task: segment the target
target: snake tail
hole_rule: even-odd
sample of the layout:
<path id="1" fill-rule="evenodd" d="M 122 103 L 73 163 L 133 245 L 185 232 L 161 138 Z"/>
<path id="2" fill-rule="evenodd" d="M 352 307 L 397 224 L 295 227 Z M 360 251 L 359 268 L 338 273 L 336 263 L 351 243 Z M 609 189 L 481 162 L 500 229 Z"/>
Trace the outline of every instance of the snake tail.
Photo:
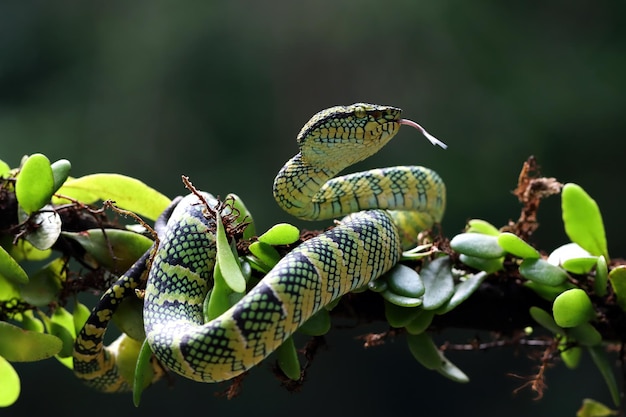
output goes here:
<path id="1" fill-rule="evenodd" d="M 134 297 L 141 280 L 141 276 L 146 272 L 146 265 L 151 252 L 148 251 L 133 264 L 126 273 L 122 276 L 109 288 L 103 294 L 76 338 L 73 352 L 74 374 L 87 385 L 104 392 L 114 392 L 127 391 L 131 389 L 131 381 L 127 381 L 120 373 L 117 366 L 117 348 L 121 339 L 106 347 L 104 345 L 104 336 L 108 325 L 121 302 L 128 297 Z"/>

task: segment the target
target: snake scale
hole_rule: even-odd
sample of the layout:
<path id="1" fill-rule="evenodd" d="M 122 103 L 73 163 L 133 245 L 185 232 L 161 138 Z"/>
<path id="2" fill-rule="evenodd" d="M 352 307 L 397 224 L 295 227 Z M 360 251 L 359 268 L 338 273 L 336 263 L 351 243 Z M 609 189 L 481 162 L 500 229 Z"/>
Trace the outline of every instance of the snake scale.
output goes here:
<path id="1" fill-rule="evenodd" d="M 286 211 L 299 218 L 313 220 L 329 219 L 347 215 L 336 227 L 303 243 L 288 254 L 253 288 L 234 306 L 217 318 L 204 323 L 202 303 L 211 287 L 216 256 L 215 219 L 207 214 L 206 204 L 216 206 L 216 200 L 208 194 L 191 194 L 180 201 L 170 214 L 149 268 L 143 308 L 146 337 L 156 359 L 168 369 L 195 381 L 214 382 L 231 379 L 257 364 L 277 348 L 311 316 L 342 295 L 379 277 L 399 261 L 404 240 L 415 239 L 417 230 L 429 227 L 442 220 L 445 204 L 445 185 L 433 170 L 416 166 L 386 168 L 335 177 L 343 169 L 376 153 L 397 133 L 401 125 L 421 126 L 400 117 L 401 110 L 394 107 L 358 103 L 350 106 L 336 106 L 317 113 L 304 125 L 297 139 L 301 151 L 285 164 L 275 179 L 273 190 L 276 201 Z M 74 350 L 74 371 L 77 377 L 98 390 L 109 392 L 128 390 L 131 384 L 117 371 L 115 348 L 103 346 L 105 330 L 116 308 L 124 298 L 134 296 L 151 257 L 148 252 L 132 266 L 102 297 L 76 339 Z M 422 130 L 434 144 L 444 145 Z"/>

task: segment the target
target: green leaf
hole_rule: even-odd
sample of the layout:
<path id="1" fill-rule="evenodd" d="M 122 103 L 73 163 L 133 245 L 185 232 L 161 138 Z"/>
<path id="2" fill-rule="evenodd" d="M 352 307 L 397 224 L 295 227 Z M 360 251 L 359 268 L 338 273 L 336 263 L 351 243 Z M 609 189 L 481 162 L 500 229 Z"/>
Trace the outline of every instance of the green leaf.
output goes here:
<path id="1" fill-rule="evenodd" d="M 249 249 L 250 253 L 255 256 L 268 271 L 272 269 L 280 260 L 280 255 L 274 247 L 266 243 L 262 242 L 254 242 L 249 245 Z"/>
<path id="2" fill-rule="evenodd" d="M 31 214 L 48 204 L 54 192 L 54 180 L 50 162 L 46 156 L 40 153 L 36 153 L 29 156 L 25 161 L 16 180 L 15 187 L 15 194 L 19 204 L 27 214 Z"/>
<path id="3" fill-rule="evenodd" d="M 555 286 L 540 284 L 536 282 L 528 280 L 523 283 L 524 286 L 530 289 L 543 298 L 548 301 L 553 302 L 556 297 L 563 292 L 567 290 L 572 288 L 576 288 L 576 286 L 569 282 L 565 282 L 561 285 Z"/>
<path id="4" fill-rule="evenodd" d="M 136 374 L 139 367 L 138 361 L 142 351 L 144 340 L 139 341 L 132 338 L 125 334 L 123 334 L 113 343 L 111 347 L 116 347 L 117 354 L 116 361 L 117 370 L 124 380 L 134 387 L 135 382 L 143 385 L 144 388 L 149 386 L 154 376 L 154 372 L 148 360 L 146 368 L 142 368 L 140 375 L 138 377 Z"/>
<path id="5" fill-rule="evenodd" d="M 560 354 L 561 358 L 565 364 L 569 369 L 575 369 L 579 365 L 582 355 L 582 348 L 578 346 L 573 346 L 568 344 L 566 339 L 564 339 L 559 345 Z"/>
<path id="6" fill-rule="evenodd" d="M 41 333 L 44 332 L 45 328 L 42 321 L 38 319 L 38 318 L 34 316 L 33 310 L 28 310 L 22 313 L 22 318 L 21 325 L 24 330 L 27 330 Z"/>
<path id="7" fill-rule="evenodd" d="M 51 168 L 53 175 L 53 180 L 54 186 L 53 188 L 55 192 L 64 184 L 68 177 L 71 169 L 71 163 L 66 159 L 60 159 L 51 164 Z"/>
<path id="8" fill-rule="evenodd" d="M 385 316 L 387 321 L 391 327 L 400 328 L 404 327 L 414 320 L 418 315 L 421 309 L 413 307 L 413 308 L 402 307 L 390 302 L 384 302 L 385 310 Z"/>
<path id="9" fill-rule="evenodd" d="M 25 284 L 29 282 L 28 276 L 18 263 L 12 258 L 4 248 L 0 246 L 0 275 L 18 284 Z"/>
<path id="10" fill-rule="evenodd" d="M 131 338 L 137 341 L 143 341 L 145 338 L 145 331 L 143 317 L 143 300 L 136 297 L 128 297 L 123 299 L 119 306 L 113 315 L 112 320 L 121 331 Z"/>
<path id="11" fill-rule="evenodd" d="M 569 183 L 564 185 L 562 192 L 562 215 L 566 233 L 572 242 L 576 243 L 593 255 L 598 256 L 602 255 L 607 259 L 609 259 L 607 244 L 602 217 L 597 203 L 577 184 Z"/>
<path id="12" fill-rule="evenodd" d="M 556 266 L 562 265 L 566 260 L 570 259 L 590 257 L 592 256 L 590 253 L 575 243 L 568 243 L 563 245 L 562 245 L 551 252 L 547 260 L 550 263 Z"/>
<path id="13" fill-rule="evenodd" d="M 557 335 L 565 336 L 565 330 L 557 324 L 551 314 L 544 310 L 538 307 L 534 306 L 529 308 L 529 312 L 532 318 L 539 324 L 546 329 Z"/>
<path id="14" fill-rule="evenodd" d="M 275 351 L 278 364 L 283 373 L 290 379 L 296 381 L 300 379 L 301 373 L 301 369 L 294 342 L 292 337 L 288 337 Z"/>
<path id="15" fill-rule="evenodd" d="M 611 270 L 608 276 L 612 288 L 617 298 L 617 303 L 623 311 L 626 311 L 626 265 L 620 265 Z"/>
<path id="16" fill-rule="evenodd" d="M 3 321 L 0 321 L 0 356 L 12 362 L 26 362 L 37 361 L 51 357 L 59 353 L 62 347 L 62 343 L 60 339 L 52 335 L 33 331 L 25 330 Z"/>
<path id="17" fill-rule="evenodd" d="M 56 300 L 62 288 L 62 283 L 65 279 L 65 269 L 67 265 L 67 261 L 62 258 L 57 258 L 46 265 L 41 269 L 37 271 L 32 275 L 29 283 L 20 287 L 20 293 L 23 300 L 37 307 L 43 307 Z"/>
<path id="18" fill-rule="evenodd" d="M 311 336 L 321 336 L 325 334 L 330 330 L 331 326 L 331 320 L 329 311 L 325 309 L 321 309 L 306 321 L 298 328 L 298 332 Z"/>
<path id="19" fill-rule="evenodd" d="M 10 300 L 14 298 L 19 298 L 20 296 L 19 290 L 17 285 L 11 281 L 7 280 L 4 276 L 0 274 L 0 301 L 5 301 Z"/>
<path id="20" fill-rule="evenodd" d="M 434 310 L 440 307 L 448 301 L 452 296 L 454 292 L 454 280 L 451 271 L 450 257 L 444 256 L 435 259 L 421 269 L 421 277 L 425 287 L 422 307 L 427 310 Z"/>
<path id="21" fill-rule="evenodd" d="M 213 287 L 207 296 L 203 307 L 205 319 L 208 322 L 218 317 L 226 311 L 232 306 L 230 299 L 230 295 L 232 294 L 232 290 L 225 281 L 225 280 L 221 271 L 219 263 L 216 263 L 214 269 L 214 285 Z"/>
<path id="22" fill-rule="evenodd" d="M 444 314 L 452 310 L 470 297 L 473 292 L 477 290 L 489 274 L 485 272 L 479 272 L 468 277 L 455 286 L 453 295 L 449 300 L 436 310 L 436 314 Z"/>
<path id="23" fill-rule="evenodd" d="M 74 328 L 77 335 L 83 327 L 89 317 L 91 313 L 90 309 L 85 305 L 81 303 L 77 300 L 75 300 L 74 307 L 72 312 Z"/>
<path id="24" fill-rule="evenodd" d="M 497 236 L 501 233 L 497 228 L 490 223 L 484 220 L 478 219 L 473 219 L 468 221 L 468 225 L 466 229 L 466 233 L 479 233 L 493 236 Z"/>
<path id="25" fill-rule="evenodd" d="M 6 163 L 4 161 L 0 160 L 0 177 L 4 177 L 8 174 L 9 174 L 11 170 L 10 166 Z"/>
<path id="26" fill-rule="evenodd" d="M 559 247 L 553 251 L 552 251 L 547 260 L 550 263 L 556 266 L 561 266 L 569 272 L 576 274 L 586 274 L 597 264 L 597 257 L 592 255 L 587 251 L 575 243 L 569 243 Z"/>
<path id="27" fill-rule="evenodd" d="M 567 273 L 559 267 L 553 265 L 542 259 L 524 259 L 520 265 L 519 271 L 522 276 L 537 283 L 550 286 L 558 286 L 564 283 L 568 277 Z"/>
<path id="28" fill-rule="evenodd" d="M 469 377 L 448 359 L 442 354 L 442 366 L 435 370 L 442 375 L 451 380 L 458 383 L 469 383 Z"/>
<path id="29" fill-rule="evenodd" d="M 598 256 L 596 264 L 596 273 L 594 281 L 594 291 L 596 295 L 602 297 L 607 294 L 608 272 L 608 266 L 606 260 L 603 256 Z"/>
<path id="30" fill-rule="evenodd" d="M 619 410 L 613 410 L 609 408 L 603 404 L 592 399 L 583 399 L 583 403 L 581 407 L 577 412 L 576 417 L 604 417 L 615 416 L 619 415 Z"/>
<path id="31" fill-rule="evenodd" d="M 44 260 L 50 256 L 52 252 L 52 249 L 41 250 L 34 247 L 31 243 L 24 239 L 20 239 L 16 244 L 12 246 L 9 250 L 10 255 L 18 262 L 23 261 L 39 261 Z"/>
<path id="32" fill-rule="evenodd" d="M 476 257 L 463 254 L 459 254 L 459 259 L 462 263 L 470 267 L 478 270 L 483 271 L 489 274 L 501 270 L 503 266 L 504 257 L 489 259 Z"/>
<path id="33" fill-rule="evenodd" d="M 258 241 L 271 245 L 284 245 L 291 244 L 297 241 L 300 236 L 300 232 L 298 228 L 290 224 L 286 223 L 280 223 L 273 226 L 267 231 L 258 237 Z"/>
<path id="34" fill-rule="evenodd" d="M 602 346 L 595 346 L 587 348 L 595 364 L 601 373 L 609 389 L 613 401 L 616 406 L 619 406 L 620 402 L 620 391 L 610 362 L 605 351 Z"/>
<path id="35" fill-rule="evenodd" d="M 516 235 L 508 232 L 505 232 L 500 234 L 497 238 L 497 243 L 507 252 L 514 256 L 524 259 L 528 258 L 533 259 L 540 258 L 540 253 L 535 249 Z"/>
<path id="36" fill-rule="evenodd" d="M 0 355 L 0 387 L 3 387 L 0 390 L 0 407 L 7 407 L 15 403 L 19 397 L 21 388 L 19 376 L 11 364 L 4 358 Z"/>
<path id="37" fill-rule="evenodd" d="M 231 248 L 219 211 L 216 215 L 216 222 L 217 226 L 216 231 L 217 262 L 225 282 L 234 292 L 243 293 L 246 288 L 246 282 L 236 257 Z"/>
<path id="38" fill-rule="evenodd" d="M 264 275 L 268 273 L 272 268 L 261 261 L 258 257 L 252 255 L 249 255 L 245 256 L 245 262 L 249 265 L 251 269 L 261 272 Z"/>
<path id="39" fill-rule="evenodd" d="M 584 290 L 577 288 L 565 291 L 557 296 L 553 303 L 553 315 L 556 322 L 560 327 L 568 328 L 575 327 L 587 322 L 595 317 L 595 313 L 593 306 L 589 297 Z"/>
<path id="40" fill-rule="evenodd" d="M 396 293 L 396 294 L 408 297 L 417 298 L 421 297 L 425 291 L 425 287 L 418 273 L 414 269 L 402 264 L 396 264 L 392 269 L 385 273 L 384 277 L 387 282 L 389 290 Z"/>
<path id="41" fill-rule="evenodd" d="M 599 345 L 602 341 L 602 337 L 600 333 L 596 330 L 594 326 L 589 323 L 583 323 L 577 326 L 567 329 L 568 338 L 572 337 L 571 338 L 577 341 L 580 345 L 587 346 L 595 346 Z"/>
<path id="42" fill-rule="evenodd" d="M 496 236 L 474 233 L 462 233 L 453 237 L 450 243 L 450 247 L 455 251 L 466 255 L 489 259 L 498 258 L 504 256 L 505 252 L 499 244 Z"/>
<path id="43" fill-rule="evenodd" d="M 161 214 L 170 203 L 170 199 L 137 179 L 118 174 L 102 174 L 89 175 L 67 181 L 56 193 L 72 198 L 87 204 L 93 203 L 99 200 L 113 200 L 120 207 L 134 212 L 141 216 L 154 220 Z M 68 203 L 66 199 L 56 198 L 52 201 L 56 204 Z"/>
<path id="44" fill-rule="evenodd" d="M 428 369 L 435 370 L 444 376 L 456 382 L 463 383 L 470 382 L 466 374 L 448 360 L 445 356 L 435 345 L 430 336 L 426 333 L 415 334 L 407 334 L 407 341 L 411 352 L 415 359 Z"/>
<path id="45" fill-rule="evenodd" d="M 416 335 L 425 332 L 431 324 L 436 312 L 432 310 L 428 310 L 418 309 L 418 313 L 414 319 L 409 323 L 405 326 L 406 330 L 409 334 Z"/>
<path id="46" fill-rule="evenodd" d="M 440 351 L 434 343 L 430 335 L 426 333 L 422 333 L 418 334 L 407 334 L 407 341 L 409 349 L 414 358 L 423 366 L 428 369 L 433 370 L 440 368 L 442 365 L 442 360 Z"/>
<path id="47" fill-rule="evenodd" d="M 139 406 L 142 392 L 147 387 L 146 380 L 149 380 L 152 370 L 150 363 L 152 352 L 149 344 L 146 338 L 142 344 L 137 359 L 133 382 L 133 404 L 137 407 Z"/>
<path id="48" fill-rule="evenodd" d="M 50 319 L 50 328 L 49 330 L 50 334 L 57 336 L 62 341 L 63 345 L 62 350 L 58 353 L 58 357 L 63 358 L 68 358 L 72 356 L 74 341 L 76 337 L 76 331 L 75 329 L 73 315 L 64 308 L 62 307 L 57 307 Z"/>
<path id="49" fill-rule="evenodd" d="M 563 269 L 574 274 L 587 274 L 596 266 L 597 262 L 597 257 L 586 257 L 582 258 L 576 258 L 565 260 L 562 264 Z"/>
<path id="50" fill-rule="evenodd" d="M 387 301 L 401 307 L 416 307 L 422 305 L 423 301 L 422 298 L 410 297 L 403 296 L 391 291 L 388 288 L 380 293 L 383 298 Z"/>

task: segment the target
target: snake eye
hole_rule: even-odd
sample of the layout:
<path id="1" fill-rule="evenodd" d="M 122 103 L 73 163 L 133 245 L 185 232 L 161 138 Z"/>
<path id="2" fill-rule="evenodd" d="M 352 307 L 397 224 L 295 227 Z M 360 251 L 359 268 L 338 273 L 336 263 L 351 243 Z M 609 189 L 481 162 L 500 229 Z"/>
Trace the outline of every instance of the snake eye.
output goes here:
<path id="1" fill-rule="evenodd" d="M 359 106 L 354 109 L 354 113 L 355 117 L 359 118 L 363 118 L 367 116 L 367 112 L 365 108 L 361 106 Z"/>

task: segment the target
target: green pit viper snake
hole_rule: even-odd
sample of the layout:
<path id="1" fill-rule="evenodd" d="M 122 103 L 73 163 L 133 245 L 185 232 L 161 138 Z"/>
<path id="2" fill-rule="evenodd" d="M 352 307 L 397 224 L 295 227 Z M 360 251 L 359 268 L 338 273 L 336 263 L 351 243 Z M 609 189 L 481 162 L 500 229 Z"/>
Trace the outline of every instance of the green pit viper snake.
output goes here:
<path id="1" fill-rule="evenodd" d="M 446 147 L 414 122 L 401 118 L 401 110 L 394 107 L 359 103 L 349 106 L 336 106 L 317 113 L 304 125 L 297 139 L 301 151 L 285 164 L 275 179 L 273 190 L 276 201 L 287 212 L 301 219 L 318 220 L 347 216 L 334 228 L 301 244 L 288 254 L 253 288 L 235 305 L 216 319 L 204 323 L 202 305 L 211 285 L 216 256 L 215 220 L 206 214 L 206 208 L 195 193 L 185 197 L 172 209 L 149 268 L 143 310 L 146 337 L 156 359 L 168 369 L 195 381 L 216 382 L 231 379 L 257 364 L 275 350 L 311 316 L 347 292 L 363 286 L 382 275 L 399 261 L 404 240 L 415 240 L 417 232 L 441 221 L 445 205 L 445 186 L 438 174 L 427 168 L 415 166 L 384 168 L 335 177 L 343 169 L 376 153 L 397 133 L 401 125 L 410 125 L 421 130 L 432 143 Z M 78 378 L 98 390 L 109 392 L 129 390 L 132 385 L 117 370 L 115 343 L 105 348 L 103 340 L 107 325 L 120 302 L 127 297 L 133 297 L 151 255 L 147 253 L 104 293 L 77 337 L 74 348 L 74 371 Z M 201 193 L 210 206 L 218 203 L 211 195 Z"/>

